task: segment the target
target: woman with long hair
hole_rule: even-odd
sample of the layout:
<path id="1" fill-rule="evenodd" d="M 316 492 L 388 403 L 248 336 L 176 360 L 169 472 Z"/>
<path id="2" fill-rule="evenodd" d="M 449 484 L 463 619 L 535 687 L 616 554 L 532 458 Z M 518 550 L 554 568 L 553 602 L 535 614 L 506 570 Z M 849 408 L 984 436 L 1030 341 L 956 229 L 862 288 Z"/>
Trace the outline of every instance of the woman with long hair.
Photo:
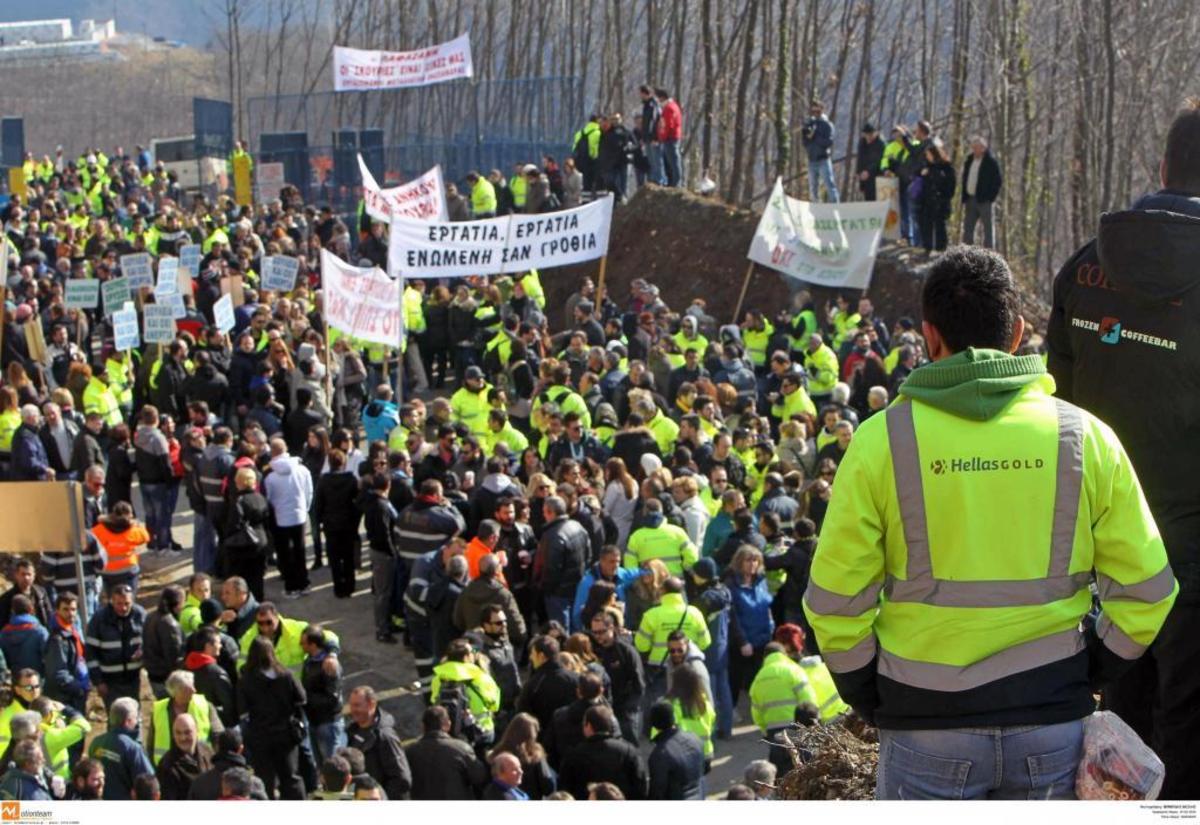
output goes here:
<path id="1" fill-rule="evenodd" d="M 17 361 L 13 361 L 9 365 L 6 372 L 7 384 L 17 391 L 20 406 L 31 404 L 40 407 L 42 399 L 37 387 L 27 374 L 22 364 Z"/>
<path id="2" fill-rule="evenodd" d="M 638 502 L 638 490 L 637 483 L 629 472 L 623 459 L 619 457 L 612 457 L 606 463 L 604 469 L 605 487 L 602 502 L 604 512 L 613 520 L 618 532 L 616 544 L 621 548 L 625 548 L 633 525 Z"/>
<path id="3" fill-rule="evenodd" d="M 947 242 L 947 221 L 951 213 L 956 186 L 956 173 L 941 141 L 935 138 L 925 151 L 927 164 L 921 172 L 923 179 L 920 197 L 921 236 L 927 253 L 946 250 Z"/>
<path id="4" fill-rule="evenodd" d="M 544 474 L 544 466 L 536 447 L 529 446 L 521 454 L 517 476 L 517 480 L 529 487 L 535 475 Z"/>
<path id="5" fill-rule="evenodd" d="M 706 771 L 710 768 L 713 755 L 713 731 L 716 720 L 715 710 L 708 692 L 708 687 L 695 669 L 684 666 L 671 670 L 669 686 L 664 697 L 672 704 L 677 725 L 682 729 L 697 736 L 703 744 L 704 748 Z"/>
<path id="6" fill-rule="evenodd" d="M 664 581 L 671 576 L 665 563 L 659 559 L 651 559 L 641 566 L 650 572 L 643 575 L 626 591 L 627 599 L 625 613 L 625 627 L 634 629 L 640 626 L 641 619 L 645 612 L 658 604 L 661 599 Z"/>
<path id="7" fill-rule="evenodd" d="M 539 742 L 540 724 L 532 714 L 521 712 L 512 718 L 500 739 L 487 755 L 489 764 L 501 753 L 513 754 L 521 763 L 523 774 L 520 787 L 528 796 L 530 800 L 540 800 L 557 790 L 557 775 L 547 762 L 545 750 Z"/>
<path id="8" fill-rule="evenodd" d="M 727 571 L 725 582 L 732 596 L 729 636 L 730 662 L 730 684 L 732 700 L 736 707 L 740 692 L 748 689 L 762 664 L 764 647 L 771 641 L 774 630 L 774 623 L 771 611 L 772 598 L 764 570 L 764 558 L 762 552 L 750 545 L 742 545 L 735 553 Z"/>
<path id="9" fill-rule="evenodd" d="M 556 483 L 543 473 L 538 472 L 532 475 L 526 488 L 526 496 L 530 504 L 530 524 L 536 536 L 540 537 L 545 525 L 545 519 L 543 511 L 544 500 L 548 497 L 556 494 Z"/>
<path id="10" fill-rule="evenodd" d="M 598 613 L 611 608 L 618 619 L 617 626 L 618 631 L 623 628 L 624 616 L 624 606 L 618 599 L 616 586 L 611 582 L 601 579 L 593 582 L 587 594 L 585 602 L 580 612 L 580 626 L 586 628 L 590 627 L 592 617 Z"/>
<path id="11" fill-rule="evenodd" d="M 258 475 L 252 467 L 239 467 L 234 476 L 235 497 L 227 509 L 226 520 L 218 552 L 218 570 L 223 577 L 241 576 L 256 599 L 262 600 L 269 539 L 267 529 L 270 516 L 269 506 L 265 498 L 258 490 Z"/>
<path id="12" fill-rule="evenodd" d="M 305 691 L 291 671 L 279 662 L 273 644 L 262 635 L 251 640 L 246 661 L 237 685 L 238 713 L 247 720 L 244 727 L 245 740 L 255 774 L 263 780 L 268 799 L 273 799 L 277 786 L 284 800 L 302 800 L 306 794 L 299 770 L 299 746 L 305 733 L 302 721 L 306 696 Z M 260 625 L 271 623 L 271 618 L 264 618 L 263 604 L 256 619 Z"/>

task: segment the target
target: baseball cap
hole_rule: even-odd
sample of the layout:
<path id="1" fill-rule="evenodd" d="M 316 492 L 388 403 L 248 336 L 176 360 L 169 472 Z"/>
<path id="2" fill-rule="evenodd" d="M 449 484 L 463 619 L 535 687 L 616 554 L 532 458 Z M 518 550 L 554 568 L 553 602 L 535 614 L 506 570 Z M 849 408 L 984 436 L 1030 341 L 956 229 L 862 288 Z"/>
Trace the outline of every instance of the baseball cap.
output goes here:
<path id="1" fill-rule="evenodd" d="M 718 568 L 714 559 L 710 557 L 706 557 L 698 560 L 691 569 L 691 573 L 697 578 L 704 581 L 711 581 L 716 579 L 718 575 Z"/>
<path id="2" fill-rule="evenodd" d="M 484 379 L 484 373 L 480 367 L 473 365 L 466 368 L 464 375 L 465 379 Z"/>

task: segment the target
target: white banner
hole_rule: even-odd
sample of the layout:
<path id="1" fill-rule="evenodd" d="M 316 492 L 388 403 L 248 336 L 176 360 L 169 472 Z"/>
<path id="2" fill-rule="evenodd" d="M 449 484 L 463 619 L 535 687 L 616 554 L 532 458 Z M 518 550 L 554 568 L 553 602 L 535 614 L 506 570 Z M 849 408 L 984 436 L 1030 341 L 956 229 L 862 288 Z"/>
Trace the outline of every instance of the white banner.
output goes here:
<path id="1" fill-rule="evenodd" d="M 361 174 L 365 211 L 374 219 L 385 223 L 390 222 L 393 215 L 424 221 L 448 221 L 443 175 L 439 164 L 416 179 L 394 188 L 381 189 L 359 153 L 358 160 Z"/>
<path id="2" fill-rule="evenodd" d="M 882 201 L 833 204 L 804 202 L 786 196 L 778 179 L 752 240 L 748 255 L 749 259 L 799 280 L 824 286 L 866 289 L 869 285 L 875 256 L 888 214 L 888 203 Z"/>
<path id="3" fill-rule="evenodd" d="M 404 321 L 401 298 L 402 282 L 391 278 L 378 267 L 365 268 L 352 266 L 326 250 L 321 250 L 323 302 L 326 321 L 333 327 L 357 339 L 397 347 L 404 336 Z"/>
<path id="4" fill-rule="evenodd" d="M 469 78 L 473 75 L 469 36 L 465 33 L 454 40 L 426 48 L 405 52 L 395 52 L 364 50 L 334 46 L 334 91 L 359 91 L 423 86 L 461 78 Z"/>
<path id="5" fill-rule="evenodd" d="M 607 253 L 613 204 L 611 193 L 602 198 L 576 209 L 531 215 L 510 215 L 477 221 L 427 223 L 401 218 L 392 221 L 389 248 L 389 274 L 398 278 L 434 278 L 511 273 L 562 266 L 603 257 Z"/>
<path id="6" fill-rule="evenodd" d="M 890 240 L 897 240 L 900 236 L 899 189 L 899 179 L 880 175 L 875 178 L 876 192 L 876 200 L 888 203 L 889 207 L 883 237 Z"/>
<path id="7" fill-rule="evenodd" d="M 235 327 L 236 322 L 231 295 L 225 294 L 215 302 L 213 307 L 215 325 L 223 334 L 227 334 Z"/>

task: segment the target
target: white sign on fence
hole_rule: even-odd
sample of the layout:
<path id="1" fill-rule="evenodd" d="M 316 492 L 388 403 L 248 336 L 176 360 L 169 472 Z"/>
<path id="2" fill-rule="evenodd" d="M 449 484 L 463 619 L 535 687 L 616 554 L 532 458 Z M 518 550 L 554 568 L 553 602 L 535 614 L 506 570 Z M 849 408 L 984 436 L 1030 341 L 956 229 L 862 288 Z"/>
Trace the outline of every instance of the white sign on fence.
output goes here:
<path id="1" fill-rule="evenodd" d="M 286 182 L 285 177 L 284 164 L 280 162 L 270 162 L 257 165 L 255 181 L 258 192 L 258 202 L 267 203 L 280 197 L 282 189 Z"/>
<path id="2" fill-rule="evenodd" d="M 423 86 L 461 78 L 470 78 L 473 73 L 469 35 L 465 33 L 453 40 L 426 48 L 405 52 L 373 51 L 334 46 L 334 91 L 359 91 Z"/>
<path id="3" fill-rule="evenodd" d="M 299 259 L 287 256 L 268 256 L 263 259 L 262 288 L 280 292 L 289 292 L 294 289 L 299 267 Z"/>
<path id="4" fill-rule="evenodd" d="M 236 323 L 231 294 L 225 294 L 213 304 L 215 325 L 221 332 L 227 334 L 235 327 Z"/>
<path id="5" fill-rule="evenodd" d="M 123 276 L 128 279 L 129 286 L 134 289 L 147 288 L 153 288 L 155 284 L 151 258 L 149 253 L 137 253 L 120 256 L 120 268 Z"/>
<path id="6" fill-rule="evenodd" d="M 448 220 L 444 183 L 440 165 L 436 165 L 418 178 L 393 188 L 381 189 L 359 153 L 358 159 L 362 180 L 364 208 L 373 219 L 389 223 L 393 215 L 426 221 Z"/>
<path id="7" fill-rule="evenodd" d="M 202 249 L 200 244 L 189 244 L 179 248 L 179 265 L 182 270 L 188 273 L 189 277 L 196 278 L 199 274 L 199 267 L 202 256 Z"/>
<path id="8" fill-rule="evenodd" d="M 391 278 L 378 267 L 365 268 L 352 266 L 326 250 L 321 252 L 324 305 L 327 322 L 333 327 L 357 339 L 396 347 L 404 336 L 404 320 L 401 302 L 402 282 Z"/>
<path id="9" fill-rule="evenodd" d="M 146 304 L 143 309 L 143 340 L 147 343 L 156 343 L 167 344 L 174 340 L 176 333 L 174 310 L 170 302 Z"/>
<path id="10" fill-rule="evenodd" d="M 102 283 L 103 306 L 105 315 L 113 315 L 131 299 L 131 290 L 128 278 L 113 278 Z"/>
<path id="11" fill-rule="evenodd" d="M 67 281 L 64 302 L 67 309 L 93 309 L 98 306 L 100 295 L 100 281 L 90 278 L 76 278 Z"/>
<path id="12" fill-rule="evenodd" d="M 790 198 L 783 192 L 782 181 L 778 179 L 752 240 L 748 255 L 749 259 L 799 280 L 824 286 L 865 289 L 869 286 L 875 256 L 887 217 L 888 203 L 879 201 L 855 203 L 811 203 Z"/>
<path id="13" fill-rule="evenodd" d="M 137 311 L 130 304 L 125 307 L 112 313 L 114 332 L 114 347 L 118 350 L 128 350 L 140 346 Z"/>
<path id="14" fill-rule="evenodd" d="M 575 209 L 532 215 L 514 215 L 469 222 L 423 222 L 397 217 L 392 221 L 389 248 L 389 274 L 396 278 L 431 278 L 510 273 L 561 266 L 602 257 L 607 253 L 613 204 L 611 193 L 602 198 Z"/>

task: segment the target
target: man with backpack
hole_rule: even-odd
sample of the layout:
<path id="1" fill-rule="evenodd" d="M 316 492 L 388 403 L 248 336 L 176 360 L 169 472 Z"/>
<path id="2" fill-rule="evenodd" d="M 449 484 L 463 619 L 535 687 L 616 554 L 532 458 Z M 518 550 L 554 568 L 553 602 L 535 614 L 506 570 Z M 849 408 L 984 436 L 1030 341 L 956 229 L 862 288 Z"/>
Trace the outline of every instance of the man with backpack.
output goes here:
<path id="1" fill-rule="evenodd" d="M 576 167 L 583 177 L 583 189 L 594 193 L 597 187 L 597 161 L 599 154 L 601 136 L 600 113 L 593 113 L 588 122 L 579 130 L 575 134 L 572 141 L 573 157 Z"/>
<path id="2" fill-rule="evenodd" d="M 495 714 L 500 708 L 501 693 L 498 685 L 488 672 L 472 661 L 475 653 L 466 639 L 455 639 L 448 647 L 445 661 L 435 667 L 430 694 L 431 704 L 441 706 L 446 710 L 450 723 L 449 735 L 469 743 L 481 754 L 495 741 Z"/>

